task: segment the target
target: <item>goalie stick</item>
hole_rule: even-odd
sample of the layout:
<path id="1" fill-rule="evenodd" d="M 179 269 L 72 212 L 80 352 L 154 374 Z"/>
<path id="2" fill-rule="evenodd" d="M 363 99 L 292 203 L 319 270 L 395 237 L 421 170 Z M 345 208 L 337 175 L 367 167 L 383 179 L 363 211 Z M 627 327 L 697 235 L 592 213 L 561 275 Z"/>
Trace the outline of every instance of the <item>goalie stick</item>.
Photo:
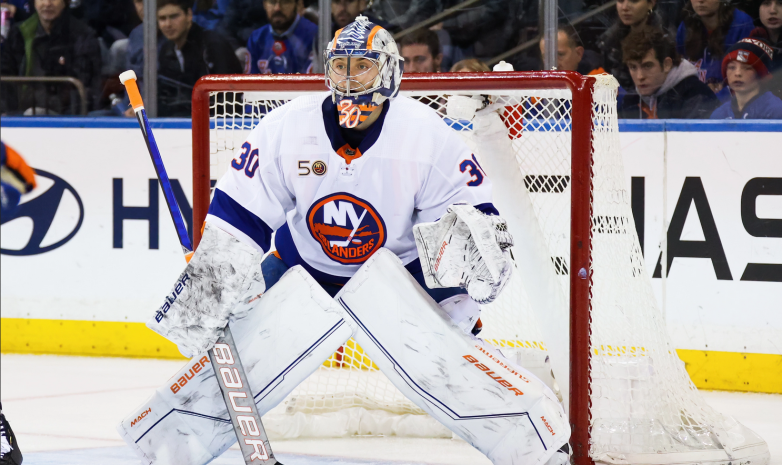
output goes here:
<path id="1" fill-rule="evenodd" d="M 256 405 L 229 326 L 224 327 L 224 336 L 218 339 L 214 347 L 208 353 L 230 417 L 245 463 L 249 465 L 256 463 L 272 465 L 279 463 L 274 456 Z M 175 197 L 161 156 L 152 133 L 137 84 L 135 73 L 130 69 L 118 77 L 126 88 L 132 106 L 136 115 L 161 187 L 181 245 L 188 261 L 193 251 L 182 214 Z"/>

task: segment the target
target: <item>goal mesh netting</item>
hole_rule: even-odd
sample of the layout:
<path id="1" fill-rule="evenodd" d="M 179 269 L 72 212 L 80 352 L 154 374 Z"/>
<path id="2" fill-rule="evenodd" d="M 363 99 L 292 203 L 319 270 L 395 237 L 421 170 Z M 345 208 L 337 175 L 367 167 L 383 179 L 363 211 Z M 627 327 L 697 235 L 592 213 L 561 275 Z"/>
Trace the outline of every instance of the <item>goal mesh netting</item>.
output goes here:
<path id="1" fill-rule="evenodd" d="M 571 407 L 570 418 L 586 418 L 586 424 L 575 424 L 574 437 L 587 429 L 590 459 L 612 463 L 748 463 L 749 458 L 760 464 L 768 460 L 767 446 L 760 438 L 731 418 L 715 411 L 703 401 L 671 344 L 662 315 L 657 308 L 634 225 L 620 151 L 616 103 L 617 82 L 610 75 L 597 76 L 593 88 L 585 87 L 588 116 L 579 140 L 574 140 L 574 112 L 583 101 L 575 101 L 573 87 L 539 89 L 513 77 L 524 73 L 511 73 L 503 87 L 482 88 L 478 79 L 470 90 L 439 78 L 428 87 L 419 83 L 414 90 L 400 93 L 423 102 L 464 138 L 495 183 L 494 200 L 501 214 L 528 220 L 509 224 L 515 239 L 516 272 L 498 300 L 482 309 L 483 332 L 479 335 L 542 379 Z M 379 435 L 451 437 L 451 433 L 410 402 L 385 378 L 352 339 L 264 419 L 272 437 Z M 252 128 L 269 112 L 305 92 L 279 78 L 269 91 L 209 91 L 209 142 L 209 178 L 219 179 Z M 589 253 L 588 266 L 571 269 L 573 207 L 570 200 L 575 179 L 587 184 L 588 197 L 576 199 L 589 216 L 583 238 Z M 568 329 L 571 309 L 571 283 L 579 278 L 589 285 L 583 320 L 588 326 L 588 348 L 569 347 Z M 499 114 L 504 126 L 495 134 L 478 134 L 479 117 L 493 111 Z M 592 147 L 586 170 L 573 171 L 572 147 L 581 147 L 586 154 Z M 578 374 L 569 372 L 570 359 L 590 364 L 582 384 L 570 382 Z M 513 162 L 513 168 L 491 172 L 492 157 L 505 155 Z M 568 403 L 570 396 L 588 392 L 587 403 Z"/>

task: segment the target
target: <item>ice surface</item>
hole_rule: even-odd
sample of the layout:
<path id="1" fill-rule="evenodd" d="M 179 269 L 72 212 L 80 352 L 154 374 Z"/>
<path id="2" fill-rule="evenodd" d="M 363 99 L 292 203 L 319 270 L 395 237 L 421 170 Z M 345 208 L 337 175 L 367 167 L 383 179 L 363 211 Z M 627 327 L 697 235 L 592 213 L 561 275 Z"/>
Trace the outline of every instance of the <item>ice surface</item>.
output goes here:
<path id="1" fill-rule="evenodd" d="M 136 465 L 141 463 L 115 432 L 115 426 L 129 412 L 138 406 L 183 365 L 184 361 L 1 354 L 0 359 L 0 390 L 3 409 L 18 439 L 25 465 Z M 273 441 L 272 446 L 284 465 L 318 465 L 409 464 L 490 465 L 488 459 L 461 440 L 397 438 L 345 438 L 331 439 Z M 733 416 L 767 440 L 771 454 L 771 465 L 782 465 L 782 395 L 718 392 L 702 392 L 707 402 L 722 412 Z M 238 450 L 230 450 L 212 463 L 216 465 L 242 464 Z"/>
<path id="2" fill-rule="evenodd" d="M 120 465 L 139 465 L 139 461 L 127 447 L 112 447 L 110 448 L 80 449 L 62 452 L 58 451 L 39 452 L 25 455 L 24 460 L 24 465 L 32 464 L 39 465 L 74 465 L 97 464 Z M 390 462 L 386 461 L 354 459 L 341 457 L 325 457 L 297 454 L 277 453 L 276 457 L 282 464 L 291 465 L 367 465 L 399 464 L 399 461 Z M 239 465 L 244 463 L 239 450 L 229 450 L 220 457 L 213 461 L 209 465 Z M 426 462 L 410 462 L 403 462 L 415 465 Z"/>

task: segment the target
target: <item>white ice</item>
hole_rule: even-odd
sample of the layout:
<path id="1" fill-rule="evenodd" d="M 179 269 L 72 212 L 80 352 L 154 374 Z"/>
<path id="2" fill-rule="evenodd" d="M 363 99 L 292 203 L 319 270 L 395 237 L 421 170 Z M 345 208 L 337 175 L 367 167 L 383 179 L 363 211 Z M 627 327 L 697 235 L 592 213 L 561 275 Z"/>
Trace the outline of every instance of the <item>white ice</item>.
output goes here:
<path id="1" fill-rule="evenodd" d="M 0 359 L 0 401 L 24 455 L 24 465 L 137 465 L 141 463 L 115 432 L 116 424 L 138 406 L 183 365 L 184 361 L 1 354 Z M 286 465 L 420 464 L 489 465 L 488 459 L 461 440 L 396 438 L 348 438 L 344 439 L 295 440 L 273 441 L 272 446 L 280 461 Z M 705 400 L 720 411 L 731 415 L 766 439 L 771 452 L 771 465 L 782 465 L 782 395 L 704 391 Z M 242 464 L 238 450 L 230 450 L 212 463 L 217 465 Z"/>

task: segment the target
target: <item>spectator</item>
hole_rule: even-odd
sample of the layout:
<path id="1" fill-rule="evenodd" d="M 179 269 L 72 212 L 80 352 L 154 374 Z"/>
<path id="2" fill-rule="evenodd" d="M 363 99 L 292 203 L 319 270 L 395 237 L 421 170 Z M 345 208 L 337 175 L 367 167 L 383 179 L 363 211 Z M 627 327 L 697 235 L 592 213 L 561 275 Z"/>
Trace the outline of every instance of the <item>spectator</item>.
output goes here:
<path id="1" fill-rule="evenodd" d="M 661 23 L 659 15 L 654 11 L 656 0 L 619 0 L 616 5 L 618 17 L 614 24 L 599 37 L 597 43 L 598 50 L 602 52 L 604 66 L 608 73 L 613 75 L 618 81 L 622 88 L 629 91 L 634 88 L 633 81 L 627 68 L 622 59 L 622 42 L 630 33 L 645 25 L 659 27 Z"/>
<path id="2" fill-rule="evenodd" d="M 678 53 L 691 62 L 698 68 L 699 79 L 707 84 L 716 93 L 721 91 L 723 86 L 723 80 L 721 72 L 721 63 L 725 51 L 740 39 L 748 37 L 754 26 L 750 16 L 730 5 L 727 0 L 691 0 L 686 3 L 683 11 L 684 18 L 678 29 L 676 37 Z M 722 94 L 727 97 L 727 93 Z"/>
<path id="3" fill-rule="evenodd" d="M 10 32 L 8 41 L 3 44 L 0 71 L 4 76 L 66 76 L 78 79 L 85 87 L 88 108 L 95 108 L 100 91 L 101 52 L 94 31 L 83 22 L 71 16 L 65 0 L 35 0 L 36 13 L 23 22 L 15 24 Z M 15 111 L 29 109 L 36 113 L 40 111 L 53 114 L 78 113 L 79 107 L 78 93 L 73 86 L 56 83 L 26 85 L 17 89 L 7 85 L 8 92 L 2 97 L 6 106 L 2 111 Z"/>
<path id="4" fill-rule="evenodd" d="M 772 47 L 778 49 L 782 48 L 782 0 L 763 0 L 759 6 L 758 16 L 762 26 Z M 782 55 L 774 59 L 774 63 L 782 59 Z"/>
<path id="5" fill-rule="evenodd" d="M 401 54 L 404 59 L 404 71 L 407 73 L 433 73 L 441 71 L 441 64 L 443 56 L 440 48 L 440 44 L 437 33 L 426 28 L 422 28 L 402 37 L 400 41 Z"/>
<path id="6" fill-rule="evenodd" d="M 471 58 L 460 61 L 456 63 L 451 67 L 450 72 L 490 72 L 491 70 L 488 65 L 483 62 L 475 58 Z"/>
<path id="7" fill-rule="evenodd" d="M 217 33 L 203 29 L 192 21 L 193 16 L 190 0 L 157 0 L 157 16 L 158 26 L 168 41 L 160 47 L 158 73 L 158 112 L 160 116 L 190 116 L 192 87 L 200 77 L 210 74 L 237 74 L 242 72 L 238 59 L 227 40 Z"/>
<path id="8" fill-rule="evenodd" d="M 275 74 L 308 73 L 312 72 L 312 65 L 314 57 L 315 43 L 317 39 L 317 25 L 297 14 L 298 0 L 264 0 L 263 4 L 270 23 L 253 32 L 247 44 L 250 55 L 250 67 L 249 72 L 253 74 Z"/>
<path id="9" fill-rule="evenodd" d="M 635 86 L 637 95 L 625 95 L 619 109 L 620 118 L 664 119 L 671 118 L 707 118 L 718 105 L 717 98 L 707 85 L 698 80 L 696 67 L 687 61 L 680 58 L 676 51 L 674 42 L 661 29 L 650 26 L 643 26 L 629 34 L 622 42 L 623 60 L 627 65 Z"/>
<path id="10" fill-rule="evenodd" d="M 580 38 L 575 29 L 569 25 L 562 25 L 558 27 L 557 46 L 557 69 L 564 71 L 576 71 L 584 75 L 599 74 L 606 73 L 601 65 L 602 58 L 597 53 L 590 50 L 585 50 Z M 541 55 L 545 54 L 545 44 L 542 37 L 539 44 Z"/>
<path id="11" fill-rule="evenodd" d="M 771 76 L 769 70 L 772 60 L 773 52 L 770 46 L 762 40 L 753 38 L 746 38 L 738 42 L 728 50 L 722 64 L 722 72 L 726 79 L 731 93 L 731 101 L 725 103 L 711 114 L 711 119 L 782 119 L 782 101 L 770 92 L 763 92 L 764 81 L 770 80 Z"/>
<path id="12" fill-rule="evenodd" d="M 778 97 L 782 98 L 782 0 L 762 0 L 758 6 L 758 19 L 761 25 L 754 29 L 749 37 L 764 38 L 771 46 L 774 54 L 769 71 L 773 76 L 771 82 L 768 83 L 768 88 Z"/>

